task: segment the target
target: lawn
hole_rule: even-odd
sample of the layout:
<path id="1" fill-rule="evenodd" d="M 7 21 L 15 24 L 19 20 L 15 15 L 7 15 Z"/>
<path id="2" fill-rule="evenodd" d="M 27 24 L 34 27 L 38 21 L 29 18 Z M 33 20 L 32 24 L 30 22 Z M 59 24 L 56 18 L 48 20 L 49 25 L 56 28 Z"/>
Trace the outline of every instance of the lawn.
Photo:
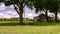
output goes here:
<path id="1" fill-rule="evenodd" d="M 60 26 L 0 26 L 0 34 L 60 34 Z"/>
<path id="2" fill-rule="evenodd" d="M 0 22 L 0 34 L 60 34 L 60 25 L 48 25 L 48 26 L 45 26 L 43 25 L 43 26 L 36 26 L 36 25 L 17 25 L 17 23 L 16 24 L 14 24 L 14 26 L 12 26 L 8 24 L 8 25 L 6 25 L 7 24 L 5 20 L 5 23 L 4 22 Z M 3 24 L 5 24 L 5 25 L 2 26 L 1 23 Z M 8 21 L 9 24 L 9 21 Z M 11 22 L 10 22 L 11 23 Z M 5 24 L 6 23 L 6 24 Z M 6 25 L 6 26 L 5 25 Z M 16 25 L 16 26 L 15 26 Z"/>

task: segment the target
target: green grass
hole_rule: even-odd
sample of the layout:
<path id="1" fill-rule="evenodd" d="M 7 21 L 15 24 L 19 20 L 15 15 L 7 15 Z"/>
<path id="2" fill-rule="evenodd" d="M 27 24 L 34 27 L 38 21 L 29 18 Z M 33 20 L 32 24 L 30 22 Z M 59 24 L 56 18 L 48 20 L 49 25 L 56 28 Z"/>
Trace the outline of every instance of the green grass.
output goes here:
<path id="1" fill-rule="evenodd" d="M 18 23 L 18 21 L 0 21 L 0 23 Z"/>
<path id="2" fill-rule="evenodd" d="M 60 26 L 0 26 L 0 34 L 60 34 Z"/>
<path id="3" fill-rule="evenodd" d="M 12 21 L 14 22 L 10 21 L 0 21 L 0 34 L 60 34 L 60 27 L 59 23 L 51 23 L 41 22 L 31 23 L 30 21 L 30 26 L 28 22 L 24 23 L 27 25 L 19 25 L 18 21 Z M 38 25 L 38 26 L 37 27 L 37 25 Z"/>

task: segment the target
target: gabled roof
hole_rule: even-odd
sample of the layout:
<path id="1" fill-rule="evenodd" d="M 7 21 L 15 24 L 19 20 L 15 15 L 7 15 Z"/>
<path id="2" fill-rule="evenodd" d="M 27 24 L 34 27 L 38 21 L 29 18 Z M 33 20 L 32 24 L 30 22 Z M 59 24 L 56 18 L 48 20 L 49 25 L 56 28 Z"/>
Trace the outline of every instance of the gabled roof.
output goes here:
<path id="1" fill-rule="evenodd" d="M 46 15 L 42 13 L 43 14 L 41 14 L 38 16 L 37 16 L 33 18 L 40 17 L 42 16 L 40 15 L 46 16 Z M 51 16 L 48 15 L 49 18 L 54 18 L 53 15 Z"/>

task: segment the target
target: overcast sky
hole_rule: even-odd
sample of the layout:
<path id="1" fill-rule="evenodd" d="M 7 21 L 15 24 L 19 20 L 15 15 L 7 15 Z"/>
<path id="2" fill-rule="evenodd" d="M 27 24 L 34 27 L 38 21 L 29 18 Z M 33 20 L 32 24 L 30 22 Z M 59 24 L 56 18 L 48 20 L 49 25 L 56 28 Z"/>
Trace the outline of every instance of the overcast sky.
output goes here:
<path id="1" fill-rule="evenodd" d="M 17 13 L 14 9 L 13 5 L 10 6 L 7 6 L 7 7 L 3 3 L 0 3 L 0 18 L 11 18 L 11 17 L 19 17 L 19 15 Z M 24 15 L 23 16 L 24 16 L 24 18 L 30 18 L 30 19 L 33 19 L 33 17 L 38 16 L 38 14 L 35 13 L 35 10 L 31 10 L 31 9 L 27 8 L 27 6 L 24 7 Z M 53 13 L 48 13 L 49 16 L 55 15 Z M 60 19 L 60 14 L 57 15 L 59 16 Z M 25 15 L 25 16 L 24 16 Z"/>

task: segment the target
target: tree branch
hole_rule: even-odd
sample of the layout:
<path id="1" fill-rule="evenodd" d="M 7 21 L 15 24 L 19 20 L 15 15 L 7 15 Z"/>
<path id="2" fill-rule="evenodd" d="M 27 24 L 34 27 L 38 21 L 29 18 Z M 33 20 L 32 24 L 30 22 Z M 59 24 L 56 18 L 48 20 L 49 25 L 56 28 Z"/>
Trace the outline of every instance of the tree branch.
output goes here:
<path id="1" fill-rule="evenodd" d="M 20 12 L 18 10 L 18 9 L 14 4 L 14 8 L 19 15 Z"/>

